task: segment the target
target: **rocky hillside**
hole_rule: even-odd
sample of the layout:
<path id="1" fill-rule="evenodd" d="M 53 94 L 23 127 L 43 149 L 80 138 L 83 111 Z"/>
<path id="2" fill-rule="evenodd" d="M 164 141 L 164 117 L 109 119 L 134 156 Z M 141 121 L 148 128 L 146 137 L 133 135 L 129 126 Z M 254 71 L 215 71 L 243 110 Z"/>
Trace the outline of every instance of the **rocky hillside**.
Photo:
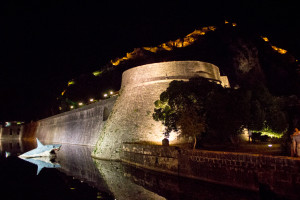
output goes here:
<path id="1" fill-rule="evenodd" d="M 174 41 L 170 41 L 162 44 L 157 47 L 146 47 L 138 48 L 124 57 L 113 60 L 108 69 L 120 68 L 124 70 L 138 65 L 164 61 L 177 60 L 199 60 L 209 62 L 219 66 L 222 75 L 227 75 L 230 81 L 232 86 L 238 86 L 254 84 L 258 81 L 262 81 L 266 83 L 272 92 L 276 95 L 280 95 L 299 94 L 300 88 L 299 82 L 300 78 L 300 66 L 297 59 L 286 50 L 274 46 L 268 38 L 249 31 L 245 30 L 234 23 L 230 23 L 226 22 L 224 25 L 201 28 L 183 38 Z"/>
<path id="2" fill-rule="evenodd" d="M 263 81 L 274 95 L 300 95 L 300 65 L 297 59 L 286 50 L 276 46 L 267 37 L 258 34 L 254 31 L 250 31 L 236 24 L 225 21 L 225 23 L 217 26 L 210 26 L 197 29 L 186 36 L 173 41 L 169 41 L 154 47 L 143 47 L 137 48 L 121 57 L 112 60 L 100 70 L 90 74 L 85 74 L 71 81 L 62 94 L 60 99 L 68 98 L 74 101 L 86 101 L 91 97 L 96 98 L 101 98 L 103 93 L 110 89 L 118 90 L 120 86 L 121 76 L 122 72 L 130 68 L 144 64 L 175 60 L 197 60 L 209 62 L 217 65 L 220 69 L 221 75 L 227 75 L 232 87 L 247 87 Z"/>

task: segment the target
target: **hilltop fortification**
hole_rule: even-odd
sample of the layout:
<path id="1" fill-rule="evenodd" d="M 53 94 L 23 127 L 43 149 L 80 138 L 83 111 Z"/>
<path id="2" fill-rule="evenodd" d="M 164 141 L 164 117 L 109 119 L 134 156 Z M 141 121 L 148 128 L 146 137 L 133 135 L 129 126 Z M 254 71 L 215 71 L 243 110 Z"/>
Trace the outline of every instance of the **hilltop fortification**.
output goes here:
<path id="1" fill-rule="evenodd" d="M 198 76 L 203 77 L 222 83 L 218 66 L 209 63 L 197 61 L 173 61 L 169 62 L 163 62 L 143 65 L 138 67 L 132 68 L 124 72 L 122 78 L 122 84 L 120 94 L 104 127 L 101 131 L 100 136 L 92 156 L 103 159 L 107 159 L 118 160 L 121 146 L 124 143 L 128 143 L 145 142 L 161 144 L 164 128 L 162 124 L 153 120 L 152 115 L 154 108 L 154 104 L 155 100 L 159 99 L 160 94 L 166 89 L 171 81 L 176 80 L 188 80 L 189 78 Z M 175 136 L 171 136 L 170 144 L 180 142 L 179 140 L 172 140 Z"/>

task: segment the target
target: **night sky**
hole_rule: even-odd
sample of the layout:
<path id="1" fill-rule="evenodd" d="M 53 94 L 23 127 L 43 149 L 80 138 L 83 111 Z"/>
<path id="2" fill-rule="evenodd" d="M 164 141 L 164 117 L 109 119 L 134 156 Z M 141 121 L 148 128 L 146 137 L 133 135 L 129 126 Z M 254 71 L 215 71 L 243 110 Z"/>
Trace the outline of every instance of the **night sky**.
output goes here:
<path id="1" fill-rule="evenodd" d="M 268 37 L 274 45 L 287 50 L 299 59 L 300 55 L 300 15 L 296 3 L 292 4 L 282 0 L 220 1 L 192 1 L 184 0 L 162 1 L 158 4 L 154 1 L 139 1 L 139 3 L 128 1 L 105 1 L 101 0 L 93 1 L 69 1 L 59 0 L 21 1 L 7 0 L 0 3 L 0 67 L 0 121 L 17 120 L 29 121 L 38 119 L 45 116 L 43 112 L 45 105 L 53 103 L 70 79 L 78 77 L 81 73 L 90 73 L 102 67 L 112 59 L 123 56 L 137 47 L 148 46 L 155 46 L 164 42 L 182 37 L 199 27 L 221 23 L 227 20 L 246 27 L 252 30 L 257 29 L 257 33 Z"/>

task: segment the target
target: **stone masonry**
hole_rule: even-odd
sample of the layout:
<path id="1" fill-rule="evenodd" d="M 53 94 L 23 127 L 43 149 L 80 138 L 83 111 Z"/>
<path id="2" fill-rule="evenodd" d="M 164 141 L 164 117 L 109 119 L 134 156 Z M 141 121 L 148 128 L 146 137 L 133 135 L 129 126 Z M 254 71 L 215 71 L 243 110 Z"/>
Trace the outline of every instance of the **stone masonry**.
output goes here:
<path id="1" fill-rule="evenodd" d="M 266 190 L 276 194 L 284 196 L 290 199 L 299 199 L 300 183 L 300 159 L 296 158 L 279 156 L 272 156 L 256 154 L 212 151 L 183 149 L 173 146 L 146 145 L 134 144 L 123 144 L 121 156 L 122 162 L 128 163 L 140 167 L 171 174 L 178 176 L 186 177 L 240 188 L 250 190 L 266 192 Z"/>
<path id="2" fill-rule="evenodd" d="M 24 137 L 25 139 L 27 134 L 31 137 L 36 137 L 43 141 L 54 143 L 60 143 L 77 144 L 84 145 L 95 146 L 96 142 L 99 137 L 100 132 L 107 120 L 106 119 L 105 113 L 110 113 L 115 102 L 117 97 L 116 96 L 108 99 L 97 102 L 68 112 L 63 113 L 44 119 L 37 121 L 37 124 L 32 124 L 36 126 L 33 134 L 31 133 L 25 133 Z"/>
<path id="3" fill-rule="evenodd" d="M 166 89 L 171 81 L 176 80 L 183 80 L 187 81 L 189 78 L 198 76 L 210 79 L 222 84 L 221 82 L 219 68 L 212 64 L 198 61 L 173 61 L 171 62 L 165 62 L 149 64 L 132 68 L 124 72 L 122 78 L 122 84 L 119 96 L 114 106 L 111 114 L 105 126 L 102 130 L 98 141 L 92 156 L 96 158 L 114 160 L 119 160 L 120 158 L 119 154 L 123 143 L 130 142 L 141 142 L 162 143 L 164 128 L 162 124 L 153 120 L 152 115 L 154 108 L 154 102 L 159 99 L 160 94 Z"/>

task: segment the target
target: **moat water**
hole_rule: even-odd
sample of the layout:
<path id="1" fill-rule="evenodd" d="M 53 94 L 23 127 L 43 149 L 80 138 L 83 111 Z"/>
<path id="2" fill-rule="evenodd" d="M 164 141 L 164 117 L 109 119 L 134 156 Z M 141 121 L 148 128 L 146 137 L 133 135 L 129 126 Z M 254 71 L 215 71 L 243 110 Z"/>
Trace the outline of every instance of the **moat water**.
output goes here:
<path id="1" fill-rule="evenodd" d="M 18 158 L 18 155 L 37 147 L 35 142 L 5 141 L 2 140 L 0 144 L 0 182 L 1 199 L 29 199 L 33 200 L 37 199 L 65 200 L 86 200 L 93 199 L 142 200 L 154 199 L 155 200 L 163 199 L 178 200 L 204 199 L 211 200 L 217 199 L 244 200 L 262 199 L 260 192 L 242 190 L 225 186 L 208 183 L 155 172 L 138 168 L 117 162 L 102 161 L 91 158 L 92 147 L 63 144 L 55 159 L 48 161 L 56 165 L 49 164 L 38 173 L 36 164 Z M 42 163 L 47 161 L 38 161 Z"/>

